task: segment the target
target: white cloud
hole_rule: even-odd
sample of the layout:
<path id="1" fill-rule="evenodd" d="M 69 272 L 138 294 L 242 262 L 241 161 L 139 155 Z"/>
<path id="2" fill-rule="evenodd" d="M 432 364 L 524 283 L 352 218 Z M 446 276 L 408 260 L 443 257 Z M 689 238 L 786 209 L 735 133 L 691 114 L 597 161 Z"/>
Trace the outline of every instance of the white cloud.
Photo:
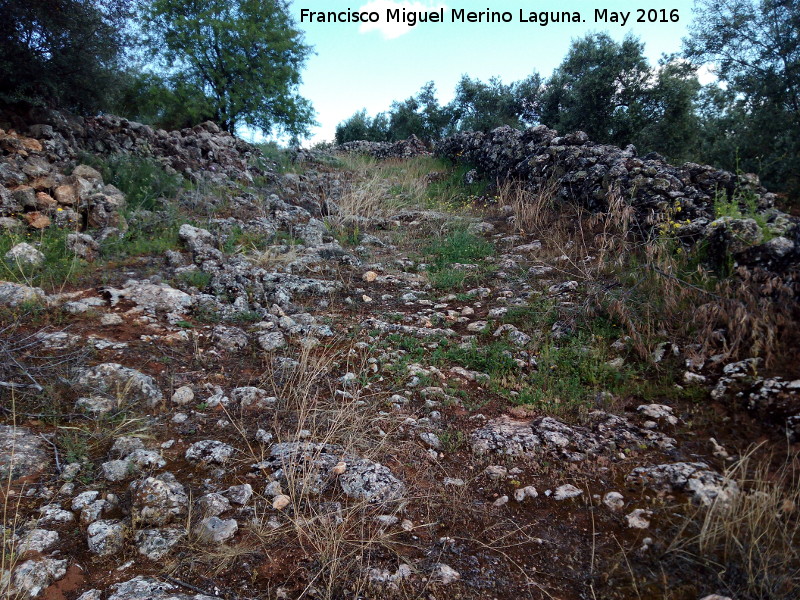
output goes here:
<path id="1" fill-rule="evenodd" d="M 372 31 L 377 31 L 381 33 L 385 39 L 394 39 L 412 31 L 413 28 L 406 23 L 395 21 L 391 22 L 387 21 L 387 9 L 404 9 L 407 11 L 430 11 L 445 7 L 442 3 L 434 4 L 426 2 L 404 0 L 400 1 L 396 0 L 371 0 L 366 4 L 357 10 L 369 12 L 373 11 L 378 13 L 380 20 L 374 23 L 362 23 L 359 28 L 359 33 L 368 33 Z"/>

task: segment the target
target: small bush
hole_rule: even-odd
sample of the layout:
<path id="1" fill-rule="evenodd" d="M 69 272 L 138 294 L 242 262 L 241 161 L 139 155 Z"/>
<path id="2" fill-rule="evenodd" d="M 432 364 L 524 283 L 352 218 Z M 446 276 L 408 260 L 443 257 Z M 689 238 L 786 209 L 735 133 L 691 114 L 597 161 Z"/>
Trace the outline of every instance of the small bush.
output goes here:
<path id="1" fill-rule="evenodd" d="M 128 154 L 118 154 L 105 158 L 89 155 L 81 156 L 82 161 L 95 167 L 101 172 L 104 182 L 112 184 L 121 190 L 126 196 L 129 210 L 143 209 L 152 210 L 159 208 L 157 200 L 161 198 L 175 198 L 178 194 L 183 183 L 182 177 L 174 173 L 169 173 L 163 165 L 155 159 Z"/>

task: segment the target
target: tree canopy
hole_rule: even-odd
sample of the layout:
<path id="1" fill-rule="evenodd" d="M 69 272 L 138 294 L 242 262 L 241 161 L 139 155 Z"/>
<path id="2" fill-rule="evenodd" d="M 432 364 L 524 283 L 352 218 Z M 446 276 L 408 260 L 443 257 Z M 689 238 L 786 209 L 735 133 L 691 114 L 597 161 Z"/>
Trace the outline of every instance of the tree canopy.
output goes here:
<path id="1" fill-rule="evenodd" d="M 25 102 L 37 105 L 48 105 L 85 112 L 105 107 L 116 90 L 127 42 L 126 23 L 129 3 L 125 0 L 0 0 L 0 100 L 8 103 Z"/>
<path id="2" fill-rule="evenodd" d="M 142 14 L 149 49 L 171 76 L 187 85 L 194 85 L 208 101 L 215 121 L 231 133 L 243 124 L 268 133 L 278 129 L 297 137 L 306 134 L 309 125 L 313 123 L 313 111 L 309 102 L 297 93 L 301 70 L 311 51 L 290 14 L 286 0 L 152 0 L 145 4 Z"/>
<path id="3" fill-rule="evenodd" d="M 700 149 L 700 158 L 727 168 L 758 172 L 768 185 L 800 194 L 800 0 L 699 0 L 696 18 L 684 43 L 686 57 L 698 64 L 710 64 L 722 85 L 713 85 L 705 90 L 701 115 L 704 133 Z"/>

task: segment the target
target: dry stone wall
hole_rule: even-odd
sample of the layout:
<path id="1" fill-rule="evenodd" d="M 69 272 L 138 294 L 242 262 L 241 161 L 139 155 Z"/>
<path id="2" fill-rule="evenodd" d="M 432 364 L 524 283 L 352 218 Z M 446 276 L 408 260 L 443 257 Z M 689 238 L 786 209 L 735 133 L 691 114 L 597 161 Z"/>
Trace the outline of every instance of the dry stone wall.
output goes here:
<path id="1" fill-rule="evenodd" d="M 674 166 L 655 153 L 639 156 L 634 145 L 623 148 L 591 142 L 586 133 L 579 131 L 562 136 L 542 125 L 522 131 L 505 126 L 489 132 L 463 132 L 445 139 L 435 146 L 437 155 L 475 166 L 472 177 L 480 176 L 493 181 L 515 178 L 534 190 L 555 187 L 557 198 L 578 203 L 593 211 L 607 210 L 609 195 L 618 194 L 636 209 L 639 224 L 646 232 L 666 221 L 672 221 L 674 236 L 689 245 L 703 239 L 708 242 L 712 255 L 730 251 L 740 264 L 765 267 L 775 271 L 795 270 L 800 260 L 800 229 L 798 221 L 775 208 L 776 195 L 763 189 L 754 175 L 739 175 L 709 166 L 692 163 Z M 716 217 L 714 204 L 721 199 L 729 200 L 736 195 L 750 197 L 767 227 L 762 227 L 751 218 Z"/>

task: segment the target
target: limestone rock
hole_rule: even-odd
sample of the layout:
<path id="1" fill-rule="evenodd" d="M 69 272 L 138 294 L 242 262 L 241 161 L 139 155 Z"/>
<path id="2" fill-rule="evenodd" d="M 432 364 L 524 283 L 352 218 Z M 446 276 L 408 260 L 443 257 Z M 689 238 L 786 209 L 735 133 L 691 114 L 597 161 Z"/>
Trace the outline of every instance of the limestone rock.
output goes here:
<path id="1" fill-rule="evenodd" d="M 658 491 L 671 492 L 681 491 L 689 494 L 695 502 L 708 506 L 715 502 L 727 502 L 740 492 L 736 482 L 713 471 L 703 462 L 691 463 L 680 462 L 678 463 L 664 464 L 648 467 L 641 467 L 634 469 L 625 479 L 630 482 L 639 482 Z"/>
<path id="2" fill-rule="evenodd" d="M 4 255 L 4 259 L 13 266 L 21 268 L 26 268 L 37 267 L 43 264 L 45 260 L 45 255 L 30 244 L 26 243 L 19 243 L 14 246 Z"/>
<path id="3" fill-rule="evenodd" d="M 45 294 L 43 290 L 39 288 L 35 288 L 11 282 L 0 281 L 0 303 L 12 307 L 16 307 L 24 303 L 33 302 L 42 302 L 45 298 Z"/>
<path id="4" fill-rule="evenodd" d="M 150 477 L 134 482 L 130 485 L 131 503 L 131 514 L 135 523 L 159 526 L 167 524 L 175 518 L 186 514 L 188 506 L 188 497 L 183 487 L 171 473 L 164 473 L 154 477 Z"/>
<path id="5" fill-rule="evenodd" d="M 160 560 L 169 554 L 173 547 L 179 543 L 186 535 L 184 531 L 180 529 L 168 528 L 162 529 L 146 529 L 137 531 L 134 539 L 138 552 L 142 555 L 153 561 Z"/>
<path id="6" fill-rule="evenodd" d="M 85 370 L 81 373 L 78 379 L 78 384 L 92 391 L 102 394 L 109 395 L 133 402 L 140 402 L 149 407 L 153 407 L 163 399 L 162 393 L 153 378 L 134 369 L 115 363 L 103 363 Z"/>
<path id="7" fill-rule="evenodd" d="M 216 440 L 202 440 L 191 445 L 187 450 L 184 457 L 188 460 L 200 461 L 207 464 L 225 464 L 233 454 L 235 450 L 232 446 Z"/>
<path id="8" fill-rule="evenodd" d="M 90 552 L 102 556 L 107 556 L 119 553 L 122 549 L 124 544 L 124 534 L 125 530 L 124 526 L 121 522 L 112 520 L 97 521 L 89 525 L 87 530 L 88 536 L 88 544 Z"/>
<path id="9" fill-rule="evenodd" d="M 7 479 L 10 475 L 12 480 L 22 477 L 31 476 L 51 468 L 51 461 L 50 454 L 41 438 L 35 435 L 25 428 L 5 425 L 0 425 L 0 479 Z"/>
<path id="10" fill-rule="evenodd" d="M 228 540 L 234 536 L 238 530 L 238 525 L 237 521 L 233 519 L 223 520 L 216 517 L 210 517 L 201 520 L 195 528 L 194 532 L 200 540 L 216 544 L 218 544 Z"/>

